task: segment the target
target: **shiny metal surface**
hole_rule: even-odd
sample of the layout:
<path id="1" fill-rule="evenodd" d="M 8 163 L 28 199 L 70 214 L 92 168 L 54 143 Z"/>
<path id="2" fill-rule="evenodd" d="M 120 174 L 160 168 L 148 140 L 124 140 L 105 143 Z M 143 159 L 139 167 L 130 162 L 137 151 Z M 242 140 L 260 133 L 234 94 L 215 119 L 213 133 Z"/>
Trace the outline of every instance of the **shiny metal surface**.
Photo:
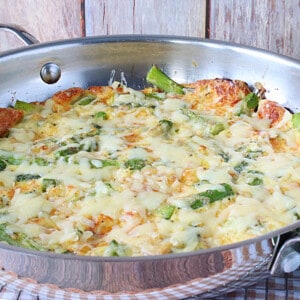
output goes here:
<path id="1" fill-rule="evenodd" d="M 156 64 L 163 68 L 171 77 L 180 82 L 190 82 L 203 78 L 210 78 L 221 77 L 244 80 L 251 85 L 258 81 L 262 83 L 267 90 L 266 96 L 288 106 L 294 110 L 299 110 L 298 92 L 300 88 L 300 65 L 298 61 L 263 51 L 237 45 L 209 40 L 163 36 L 137 36 L 119 36 L 86 38 L 35 45 L 15 51 L 9 51 L 0 55 L 0 106 L 6 106 L 15 98 L 25 101 L 31 101 L 44 100 L 58 90 L 74 86 L 107 85 L 113 73 L 114 80 L 120 80 L 124 76 L 128 86 L 139 89 L 145 86 L 145 74 L 152 64 Z M 39 74 L 43 65 L 49 61 L 60 66 L 62 74 L 58 82 L 50 86 L 41 79 Z"/>

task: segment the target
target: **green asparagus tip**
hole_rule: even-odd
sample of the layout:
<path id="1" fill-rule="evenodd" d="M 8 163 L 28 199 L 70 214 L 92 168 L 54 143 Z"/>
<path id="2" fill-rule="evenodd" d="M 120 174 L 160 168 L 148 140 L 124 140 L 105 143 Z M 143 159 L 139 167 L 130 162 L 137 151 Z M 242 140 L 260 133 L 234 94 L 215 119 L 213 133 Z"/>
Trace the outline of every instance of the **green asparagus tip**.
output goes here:
<path id="1" fill-rule="evenodd" d="M 172 93 L 180 94 L 184 94 L 184 87 L 181 85 L 174 81 L 169 77 L 160 69 L 154 65 L 153 65 L 149 71 L 148 72 L 146 78 L 147 81 L 165 92 Z"/>

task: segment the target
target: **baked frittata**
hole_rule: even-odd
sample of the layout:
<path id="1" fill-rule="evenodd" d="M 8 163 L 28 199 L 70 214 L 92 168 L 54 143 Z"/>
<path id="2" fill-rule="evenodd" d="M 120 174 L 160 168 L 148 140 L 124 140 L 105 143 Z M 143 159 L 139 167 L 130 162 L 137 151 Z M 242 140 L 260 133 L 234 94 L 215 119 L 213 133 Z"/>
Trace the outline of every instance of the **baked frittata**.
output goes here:
<path id="1" fill-rule="evenodd" d="M 109 86 L 93 86 L 86 89 L 75 87 L 57 93 L 44 102 L 25 103 L 17 100 L 13 108 L 1 108 L 0 113 L 0 214 L 0 240 L 13 245 L 44 251 L 94 256 L 135 256 L 156 255 L 192 251 L 224 245 L 259 236 L 292 223 L 300 219 L 300 145 L 299 114 L 293 114 L 276 102 L 262 98 L 252 91 L 246 83 L 238 80 L 220 79 L 208 79 L 182 85 L 179 91 L 165 91 L 155 85 L 139 91 L 116 82 Z"/>

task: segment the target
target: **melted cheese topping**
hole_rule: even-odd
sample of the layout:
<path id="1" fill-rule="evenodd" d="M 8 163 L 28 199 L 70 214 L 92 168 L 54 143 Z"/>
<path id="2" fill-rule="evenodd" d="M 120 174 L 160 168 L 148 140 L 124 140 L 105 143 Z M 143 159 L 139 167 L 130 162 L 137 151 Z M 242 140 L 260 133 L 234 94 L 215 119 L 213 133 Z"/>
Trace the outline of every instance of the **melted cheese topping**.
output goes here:
<path id="1" fill-rule="evenodd" d="M 258 236 L 292 223 L 300 218 L 300 172 L 299 131 L 292 128 L 290 114 L 286 112 L 283 119 L 272 127 L 270 120 L 255 112 L 250 116 L 246 114 L 236 114 L 237 108 L 244 95 L 248 93 L 244 86 L 239 93 L 234 92 L 228 101 L 219 92 L 214 95 L 197 82 L 195 91 L 189 91 L 183 96 L 159 93 L 159 97 L 153 97 L 146 91 L 138 91 L 113 83 L 111 88 L 94 88 L 96 95 L 91 101 L 82 105 L 80 101 L 71 102 L 75 96 L 64 106 L 61 101 L 68 95 L 61 91 L 59 107 L 54 98 L 47 100 L 37 111 L 26 113 L 22 122 L 11 129 L 8 137 L 0 139 L 0 161 L 6 165 L 0 172 L 0 223 L 6 226 L 6 233 L 16 237 L 23 233 L 40 245 L 41 249 L 60 253 L 69 252 L 81 255 L 126 255 L 139 256 L 183 252 L 223 245 Z M 211 96 L 206 107 L 204 92 Z M 80 94 L 85 94 L 80 90 L 75 91 Z"/>

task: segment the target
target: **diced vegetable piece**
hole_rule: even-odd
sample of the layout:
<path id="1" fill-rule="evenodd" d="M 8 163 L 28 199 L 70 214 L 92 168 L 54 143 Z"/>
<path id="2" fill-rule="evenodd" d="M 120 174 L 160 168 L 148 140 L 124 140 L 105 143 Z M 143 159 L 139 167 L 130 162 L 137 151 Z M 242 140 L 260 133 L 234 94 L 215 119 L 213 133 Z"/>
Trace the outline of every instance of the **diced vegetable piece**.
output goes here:
<path id="1" fill-rule="evenodd" d="M 198 121 L 203 123 L 206 122 L 204 118 L 200 114 L 193 111 L 189 109 L 182 109 L 182 113 L 187 116 L 190 120 L 193 120 Z"/>
<path id="2" fill-rule="evenodd" d="M 261 156 L 263 155 L 263 150 L 259 149 L 255 149 L 257 150 L 248 150 L 246 154 L 245 158 L 252 159 L 256 159 Z"/>
<path id="3" fill-rule="evenodd" d="M 7 164 L 2 160 L 0 160 L 0 171 L 2 171 L 6 169 Z"/>
<path id="4" fill-rule="evenodd" d="M 28 181 L 30 180 L 39 179 L 41 176 L 37 174 L 20 174 L 16 176 L 16 182 Z"/>
<path id="5" fill-rule="evenodd" d="M 20 157 L 12 155 L 10 152 L 5 152 L 7 151 L 0 150 L 0 159 L 5 162 L 9 165 L 20 165 L 25 159 L 23 157 L 19 156 Z"/>
<path id="6" fill-rule="evenodd" d="M 224 161 L 224 162 L 228 162 L 230 159 L 230 155 L 227 153 L 221 150 L 218 154 L 221 156 Z"/>
<path id="7" fill-rule="evenodd" d="M 116 160 L 109 160 L 111 159 L 103 160 L 94 159 L 90 161 L 91 167 L 94 168 L 98 169 L 103 168 L 109 166 L 119 166 L 119 162 Z"/>
<path id="8" fill-rule="evenodd" d="M 160 89 L 166 92 L 168 92 L 180 94 L 184 94 L 184 90 L 183 86 L 174 81 L 169 77 L 160 69 L 157 67 L 153 65 L 147 74 L 146 79 L 148 82 L 156 86 Z"/>
<path id="9" fill-rule="evenodd" d="M 252 179 L 248 184 L 248 185 L 253 186 L 257 186 L 262 184 L 263 183 L 263 179 L 258 177 L 256 177 Z"/>
<path id="10" fill-rule="evenodd" d="M 163 218 L 167 220 L 169 220 L 172 216 L 174 212 L 176 207 L 172 205 L 164 205 L 160 207 L 157 210 L 158 215 L 159 215 Z"/>
<path id="11" fill-rule="evenodd" d="M 210 131 L 211 134 L 213 135 L 217 135 L 224 130 L 225 130 L 225 125 L 222 123 L 218 123 L 214 124 Z"/>
<path id="12" fill-rule="evenodd" d="M 45 251 L 45 249 L 35 241 L 26 235 L 22 233 L 15 233 L 12 235 L 8 233 L 6 229 L 8 225 L 4 224 L 0 224 L 0 241 L 8 243 L 9 245 L 23 247 L 29 249 L 41 251 Z"/>
<path id="13" fill-rule="evenodd" d="M 263 184 L 263 175 L 264 173 L 260 171 L 254 170 L 248 170 L 247 173 L 247 181 L 248 185 L 253 186 L 257 186 Z"/>
<path id="14" fill-rule="evenodd" d="M 245 168 L 248 164 L 248 162 L 244 161 L 241 162 L 234 166 L 234 170 L 238 173 L 241 173 Z"/>
<path id="15" fill-rule="evenodd" d="M 85 132 L 78 134 L 73 135 L 70 139 L 71 142 L 78 143 L 85 139 L 85 138 L 89 137 L 93 137 L 99 135 L 101 132 L 102 127 L 100 125 L 96 124 L 92 124 L 92 127 L 89 132 Z M 61 146 L 65 146 L 67 145 L 66 143 Z"/>
<path id="16" fill-rule="evenodd" d="M 131 170 L 140 170 L 145 167 L 146 163 L 146 161 L 142 159 L 131 159 L 125 162 L 125 167 L 130 169 Z"/>
<path id="17" fill-rule="evenodd" d="M 43 178 L 42 183 L 42 192 L 46 192 L 49 187 L 55 187 L 61 183 L 61 181 L 56 179 L 48 178 Z"/>
<path id="18" fill-rule="evenodd" d="M 126 256 L 130 255 L 130 252 L 128 248 L 124 245 L 119 243 L 115 240 L 112 240 L 106 250 L 105 253 L 106 256 Z"/>
<path id="19" fill-rule="evenodd" d="M 24 102 L 20 100 L 17 100 L 14 106 L 15 109 L 17 109 L 21 110 L 25 112 L 31 112 L 35 110 L 39 107 L 37 104 L 32 103 Z"/>
<path id="20" fill-rule="evenodd" d="M 103 111 L 100 111 L 96 113 L 94 117 L 97 118 L 105 120 L 109 119 L 108 118 L 108 117 L 107 113 Z"/>
<path id="21" fill-rule="evenodd" d="M 86 96 L 80 99 L 77 103 L 79 105 L 84 106 L 90 104 L 92 101 L 96 99 L 96 96 L 92 95 L 87 95 L 89 96 Z"/>
<path id="22" fill-rule="evenodd" d="M 249 116 L 257 109 L 259 102 L 259 97 L 254 93 L 250 93 L 244 97 L 240 103 L 239 112 L 238 110 L 237 115 L 240 115 L 245 114 Z"/>
<path id="23" fill-rule="evenodd" d="M 32 163 L 34 163 L 40 166 L 45 166 L 49 165 L 49 160 L 48 162 L 45 158 L 39 157 L 35 157 L 32 161 Z"/>
<path id="24" fill-rule="evenodd" d="M 293 128 L 298 129 L 300 129 L 300 113 L 294 113 L 292 117 L 292 120 Z"/>
<path id="25" fill-rule="evenodd" d="M 22 158 L 18 158 L 11 156 L 6 158 L 6 162 L 11 165 L 19 165 L 25 160 Z"/>
<path id="26" fill-rule="evenodd" d="M 75 154 L 79 152 L 80 150 L 81 152 L 81 147 L 79 146 L 71 146 L 69 147 L 64 149 L 58 150 L 55 154 L 56 157 L 63 157 Z"/>
<path id="27" fill-rule="evenodd" d="M 165 93 L 162 93 L 154 92 L 152 93 L 146 93 L 145 96 L 147 98 L 151 98 L 157 100 L 159 100 L 160 101 L 165 99 Z"/>
<path id="28" fill-rule="evenodd" d="M 231 196 L 234 195 L 234 191 L 230 185 L 226 183 L 222 183 L 218 189 L 210 189 L 205 191 L 198 194 L 197 194 L 196 198 L 192 203 L 190 206 L 193 209 L 197 209 L 204 206 L 204 205 L 213 203 L 217 201 Z"/>

